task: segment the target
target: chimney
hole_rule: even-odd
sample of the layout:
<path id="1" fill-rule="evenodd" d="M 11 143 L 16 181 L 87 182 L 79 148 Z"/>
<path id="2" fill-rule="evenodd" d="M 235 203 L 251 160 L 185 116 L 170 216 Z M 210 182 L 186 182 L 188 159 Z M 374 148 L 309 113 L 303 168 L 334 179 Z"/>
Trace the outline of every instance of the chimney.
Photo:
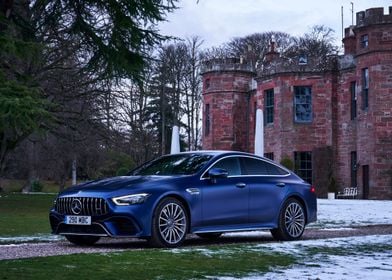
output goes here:
<path id="1" fill-rule="evenodd" d="M 275 60 L 279 57 L 279 52 L 277 52 L 277 46 L 274 35 L 272 35 L 271 38 L 269 45 L 269 50 L 266 54 L 265 57 L 265 61 L 268 63 L 270 63 Z"/>
<path id="2" fill-rule="evenodd" d="M 354 26 L 351 26 L 345 29 L 345 36 L 343 40 L 342 39 L 344 46 L 344 52 L 346 55 L 349 54 L 355 55 L 356 53 L 356 36 L 354 30 Z"/>

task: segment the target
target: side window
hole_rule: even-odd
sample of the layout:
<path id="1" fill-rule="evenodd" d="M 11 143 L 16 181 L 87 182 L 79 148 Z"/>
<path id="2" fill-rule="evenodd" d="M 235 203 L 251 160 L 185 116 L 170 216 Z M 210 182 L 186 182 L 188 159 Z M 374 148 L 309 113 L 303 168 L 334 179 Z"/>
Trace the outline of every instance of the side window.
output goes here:
<path id="1" fill-rule="evenodd" d="M 253 158 L 243 158 L 243 163 L 246 176 L 247 175 L 286 175 L 289 173 L 288 172 L 281 168 L 275 165 L 265 161 Z"/>
<path id="2" fill-rule="evenodd" d="M 362 68 L 362 108 L 363 110 L 367 110 L 369 106 L 369 70 L 368 68 L 364 68 L 363 70 Z"/>
<path id="3" fill-rule="evenodd" d="M 264 91 L 264 123 L 267 124 L 273 123 L 274 119 L 274 91 L 273 89 L 269 89 L 269 90 Z"/>
<path id="4" fill-rule="evenodd" d="M 268 163 L 267 162 L 268 166 L 269 174 L 272 175 L 288 175 L 289 173 L 285 170 L 275 165 Z"/>
<path id="5" fill-rule="evenodd" d="M 259 160 L 252 158 L 243 158 L 242 161 L 243 159 L 244 170 L 246 175 L 268 175 L 268 169 L 264 161 Z"/>
<path id="6" fill-rule="evenodd" d="M 312 94 L 311 87 L 309 86 L 297 86 L 295 87 L 294 88 L 294 121 L 298 123 L 311 123 L 312 121 Z"/>
<path id="7" fill-rule="evenodd" d="M 214 164 L 212 168 L 220 168 L 224 169 L 228 171 L 228 176 L 236 176 L 241 175 L 241 171 L 239 162 L 238 158 L 234 157 L 228 157 L 230 158 L 225 158 L 219 161 L 215 164 Z"/>
<path id="8" fill-rule="evenodd" d="M 360 44 L 361 42 L 361 48 L 367 48 L 369 45 L 369 38 L 368 34 L 364 34 L 366 35 L 362 35 L 360 41 L 361 39 Z"/>
<path id="9" fill-rule="evenodd" d="M 205 107 L 205 125 L 204 130 L 205 128 L 204 134 L 206 137 L 209 136 L 210 132 L 211 121 L 210 108 L 210 104 L 206 104 Z"/>

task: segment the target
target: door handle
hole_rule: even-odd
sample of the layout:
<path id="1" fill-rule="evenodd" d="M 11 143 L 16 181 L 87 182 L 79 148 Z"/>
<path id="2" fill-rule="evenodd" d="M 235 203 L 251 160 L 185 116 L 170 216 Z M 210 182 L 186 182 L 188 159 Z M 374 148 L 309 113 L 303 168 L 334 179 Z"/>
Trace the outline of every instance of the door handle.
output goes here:
<path id="1" fill-rule="evenodd" d="M 285 185 L 285 183 L 277 183 L 276 186 L 280 187 L 284 187 Z"/>
<path id="2" fill-rule="evenodd" d="M 236 186 L 238 188 L 242 188 L 246 187 L 246 184 L 244 183 L 237 183 Z"/>

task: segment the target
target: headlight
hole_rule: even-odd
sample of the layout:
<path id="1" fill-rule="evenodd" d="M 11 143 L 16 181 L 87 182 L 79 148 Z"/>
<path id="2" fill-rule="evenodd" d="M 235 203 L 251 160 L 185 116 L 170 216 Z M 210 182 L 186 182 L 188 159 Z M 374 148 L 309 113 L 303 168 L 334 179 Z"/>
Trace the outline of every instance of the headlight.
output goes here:
<path id="1" fill-rule="evenodd" d="M 129 195 L 118 197 L 112 198 L 112 201 L 117 205 L 123 206 L 135 204 L 140 204 L 146 201 L 146 199 L 151 195 L 146 193 L 140 193 L 142 194 L 137 194 Z"/>

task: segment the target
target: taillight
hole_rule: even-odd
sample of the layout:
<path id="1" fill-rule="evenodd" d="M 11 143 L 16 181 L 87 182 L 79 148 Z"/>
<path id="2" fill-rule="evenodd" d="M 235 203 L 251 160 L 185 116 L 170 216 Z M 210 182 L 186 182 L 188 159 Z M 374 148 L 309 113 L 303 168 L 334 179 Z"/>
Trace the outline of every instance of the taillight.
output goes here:
<path id="1" fill-rule="evenodd" d="M 316 191 L 315 187 L 313 186 L 312 187 L 311 185 L 310 192 L 315 193 Z"/>

